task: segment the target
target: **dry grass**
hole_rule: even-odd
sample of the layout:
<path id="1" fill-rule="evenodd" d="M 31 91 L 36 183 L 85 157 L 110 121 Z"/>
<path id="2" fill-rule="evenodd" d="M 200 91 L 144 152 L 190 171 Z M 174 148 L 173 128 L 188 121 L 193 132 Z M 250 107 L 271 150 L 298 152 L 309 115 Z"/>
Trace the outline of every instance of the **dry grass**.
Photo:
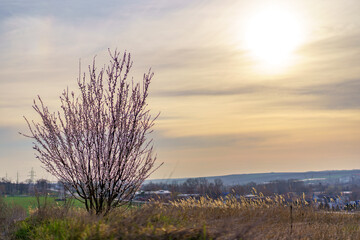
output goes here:
<path id="1" fill-rule="evenodd" d="M 208 198 L 181 200 L 165 204 L 155 201 L 139 208 L 117 209 L 105 217 L 90 216 L 82 209 L 64 209 L 60 207 L 50 206 L 34 213 L 31 217 L 19 224 L 13 237 L 19 239 L 360 239 L 360 215 L 341 212 L 323 212 L 314 210 L 304 199 L 298 199 L 292 203 L 292 212 L 290 205 L 285 202 L 283 197 L 265 198 L 260 195 L 256 200 L 249 200 L 244 198 L 239 201 L 232 197 L 216 200 Z"/>

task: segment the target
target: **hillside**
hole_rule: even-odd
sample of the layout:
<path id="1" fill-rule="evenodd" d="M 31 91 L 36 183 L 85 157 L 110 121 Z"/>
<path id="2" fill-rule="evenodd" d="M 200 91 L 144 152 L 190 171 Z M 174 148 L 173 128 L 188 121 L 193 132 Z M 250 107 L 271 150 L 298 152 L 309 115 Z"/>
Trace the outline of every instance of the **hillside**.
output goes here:
<path id="1" fill-rule="evenodd" d="M 258 184 L 278 180 L 284 180 L 295 179 L 303 181 L 320 182 L 348 182 L 355 178 L 360 178 L 360 170 L 333 170 L 329 171 L 320 171 L 298 172 L 279 172 L 263 173 L 241 174 L 236 174 L 219 176 L 215 176 L 203 177 L 210 181 L 214 181 L 214 179 L 221 179 L 225 185 L 233 185 L 238 184 L 243 185 L 252 182 L 254 182 Z M 163 182 L 168 183 L 175 182 L 180 183 L 184 182 L 188 178 L 176 178 L 172 179 L 158 179 L 146 180 L 145 184 L 150 182 L 157 183 Z"/>

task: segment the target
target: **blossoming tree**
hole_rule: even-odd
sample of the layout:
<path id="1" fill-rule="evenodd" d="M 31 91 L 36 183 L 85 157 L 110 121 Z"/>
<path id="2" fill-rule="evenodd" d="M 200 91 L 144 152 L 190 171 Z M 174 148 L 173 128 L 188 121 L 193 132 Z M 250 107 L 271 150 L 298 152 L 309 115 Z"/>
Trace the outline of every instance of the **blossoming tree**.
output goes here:
<path id="1" fill-rule="evenodd" d="M 74 197 L 84 203 L 86 208 L 90 213 L 101 214 L 106 214 L 115 207 L 125 204 L 134 197 L 135 193 L 143 182 L 154 170 L 154 163 L 156 158 L 153 154 L 152 139 L 148 137 L 157 116 L 152 117 L 147 106 L 147 101 L 149 85 L 154 73 L 150 71 L 144 75 L 141 84 L 129 79 L 128 75 L 132 65 L 130 54 L 125 53 L 121 55 L 116 50 L 113 54 L 109 51 L 111 59 L 109 65 L 97 71 L 94 58 L 93 65 L 89 67 L 89 75 L 84 74 L 78 78 L 79 96 L 66 88 L 61 95 L 61 111 L 51 113 L 38 95 L 38 101 L 34 101 L 33 107 L 40 117 L 41 121 L 37 122 L 26 120 L 31 134 L 23 135 L 32 138 L 37 157 L 43 164 L 45 169 L 68 187 Z"/>

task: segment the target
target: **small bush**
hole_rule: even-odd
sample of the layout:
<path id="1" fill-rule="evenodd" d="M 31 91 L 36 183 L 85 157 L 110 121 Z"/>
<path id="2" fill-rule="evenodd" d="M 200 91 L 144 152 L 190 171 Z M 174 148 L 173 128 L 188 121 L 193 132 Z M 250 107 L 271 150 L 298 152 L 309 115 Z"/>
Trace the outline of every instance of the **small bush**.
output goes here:
<path id="1" fill-rule="evenodd" d="M 26 215 L 26 211 L 20 206 L 13 204 L 8 204 L 4 201 L 3 197 L 0 196 L 0 239 L 4 239 L 8 238 L 9 234 L 12 232 L 16 222 L 17 222 L 24 219 Z"/>

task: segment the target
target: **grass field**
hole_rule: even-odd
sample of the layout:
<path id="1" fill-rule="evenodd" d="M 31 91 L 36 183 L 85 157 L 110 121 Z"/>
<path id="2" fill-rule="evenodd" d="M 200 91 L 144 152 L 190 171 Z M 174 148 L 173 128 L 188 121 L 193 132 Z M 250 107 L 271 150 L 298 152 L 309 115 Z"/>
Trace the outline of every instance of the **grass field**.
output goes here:
<path id="1" fill-rule="evenodd" d="M 5 203 L 8 204 L 14 204 L 20 206 L 25 209 L 27 213 L 29 213 L 29 209 L 33 209 L 37 208 L 38 204 L 38 200 L 37 197 L 33 196 L 7 196 L 3 198 Z M 62 205 L 65 203 L 62 201 L 56 201 L 56 197 L 54 197 L 48 196 L 50 197 L 39 196 L 39 202 L 42 207 L 45 203 L 48 204 L 57 204 Z M 84 206 L 81 202 L 75 199 L 74 200 L 70 199 L 72 201 L 71 203 L 74 207 L 83 208 Z"/>

